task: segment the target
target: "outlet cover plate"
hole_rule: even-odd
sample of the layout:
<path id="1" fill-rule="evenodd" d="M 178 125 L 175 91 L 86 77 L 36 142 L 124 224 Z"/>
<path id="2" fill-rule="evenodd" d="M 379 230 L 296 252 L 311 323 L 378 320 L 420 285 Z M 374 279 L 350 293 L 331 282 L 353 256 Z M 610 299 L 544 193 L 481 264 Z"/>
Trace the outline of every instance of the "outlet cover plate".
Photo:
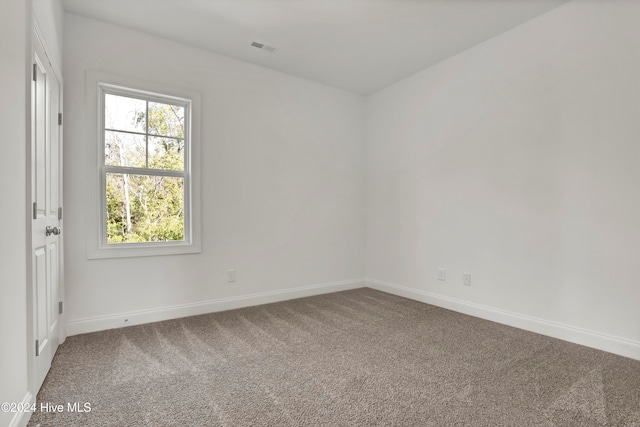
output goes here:
<path id="1" fill-rule="evenodd" d="M 467 286 L 471 286 L 471 274 L 469 273 L 464 273 L 463 276 L 463 285 Z"/>
<path id="2" fill-rule="evenodd" d="M 234 269 L 230 270 L 227 270 L 227 282 L 235 282 L 236 280 L 236 270 Z"/>

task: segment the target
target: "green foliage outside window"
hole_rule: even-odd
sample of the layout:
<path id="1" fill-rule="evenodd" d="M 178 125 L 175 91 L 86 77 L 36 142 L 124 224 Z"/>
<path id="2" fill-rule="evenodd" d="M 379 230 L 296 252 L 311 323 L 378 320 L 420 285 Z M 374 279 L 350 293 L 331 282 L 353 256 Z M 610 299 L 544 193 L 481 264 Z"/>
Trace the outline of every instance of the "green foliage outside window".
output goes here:
<path id="1" fill-rule="evenodd" d="M 105 165 L 114 167 L 106 171 L 106 225 L 107 243 L 184 241 L 184 173 L 184 121 L 184 107 L 109 94 L 105 94 Z M 139 168 L 131 173 L 121 168 Z M 144 169 L 145 173 L 132 173 Z"/>

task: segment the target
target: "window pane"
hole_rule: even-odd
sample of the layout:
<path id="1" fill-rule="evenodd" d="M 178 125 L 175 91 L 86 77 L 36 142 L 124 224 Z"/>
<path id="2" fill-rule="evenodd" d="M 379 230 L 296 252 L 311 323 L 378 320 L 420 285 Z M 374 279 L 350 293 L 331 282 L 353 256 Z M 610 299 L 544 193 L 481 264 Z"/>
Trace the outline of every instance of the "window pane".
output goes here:
<path id="1" fill-rule="evenodd" d="M 104 111 L 105 117 L 105 128 L 118 130 L 140 132 L 146 132 L 146 101 L 144 100 L 109 94 L 105 94 L 105 107 Z"/>
<path id="2" fill-rule="evenodd" d="M 107 238 L 107 243 L 184 241 L 184 179 L 180 177 L 147 176 L 126 174 L 106 173 Z"/>
<path id="3" fill-rule="evenodd" d="M 145 136 L 133 134 L 111 131 L 105 131 L 105 165 L 132 167 L 146 167 L 145 142 Z"/>
<path id="4" fill-rule="evenodd" d="M 184 170 L 184 140 L 180 139 L 155 137 L 150 136 L 148 149 L 149 151 L 149 168 L 172 170 Z"/>
<path id="5" fill-rule="evenodd" d="M 184 108 L 182 107 L 166 104 L 154 102 L 149 102 L 149 127 L 148 132 L 155 135 L 176 137 L 177 138 L 184 138 Z"/>

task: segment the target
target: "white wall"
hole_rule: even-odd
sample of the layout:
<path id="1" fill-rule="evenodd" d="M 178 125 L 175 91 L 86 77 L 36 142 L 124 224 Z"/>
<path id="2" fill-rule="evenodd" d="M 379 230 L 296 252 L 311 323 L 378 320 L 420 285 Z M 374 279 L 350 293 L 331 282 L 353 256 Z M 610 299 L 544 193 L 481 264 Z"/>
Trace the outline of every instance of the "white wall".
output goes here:
<path id="1" fill-rule="evenodd" d="M 315 285 L 354 280 L 346 285 L 355 287 L 364 273 L 364 98 L 263 68 L 138 32 L 69 14 L 65 15 L 64 62 L 65 92 L 65 208 L 66 294 L 70 334 L 121 325 L 124 317 L 145 321 L 159 318 L 145 316 L 143 311 Z M 86 131 L 83 123 L 85 70 L 96 70 L 164 84 L 190 87 L 202 93 L 202 158 L 203 250 L 201 254 L 123 259 L 88 260 L 85 251 L 85 201 L 93 190 L 87 184 Z M 226 269 L 237 269 L 237 283 L 226 283 Z"/>
<path id="2" fill-rule="evenodd" d="M 367 223 L 366 268 L 373 285 L 493 319 L 519 325 L 640 358 L 640 261 L 640 190 L 640 83 L 640 3 L 616 1 L 612 2 L 572 2 L 396 84 L 370 97 L 367 104 Z M 472 287 L 462 286 L 462 272 L 472 272 Z M 447 268 L 447 282 L 437 281 L 437 268 Z"/>
<path id="3" fill-rule="evenodd" d="M 26 194 L 26 150 L 28 67 L 30 19 L 31 4 L 22 0 L 5 0 L 0 15 L 0 119 L 3 154 L 0 158 L 0 191 L 3 207 L 0 211 L 0 224 L 4 224 L 0 249 L 0 402 L 22 402 L 28 392 L 26 326 L 26 273 L 27 269 L 26 228 L 27 203 Z M 0 411 L 0 426 L 7 426 L 12 422 L 15 414 Z"/>

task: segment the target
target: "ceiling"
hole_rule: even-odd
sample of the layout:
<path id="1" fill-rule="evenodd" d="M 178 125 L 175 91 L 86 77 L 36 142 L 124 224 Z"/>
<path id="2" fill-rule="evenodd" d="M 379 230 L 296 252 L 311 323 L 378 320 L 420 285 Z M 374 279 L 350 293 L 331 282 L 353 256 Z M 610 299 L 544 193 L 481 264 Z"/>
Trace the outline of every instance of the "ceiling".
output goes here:
<path id="1" fill-rule="evenodd" d="M 359 94 L 368 95 L 434 64 L 523 23 L 564 3 L 569 0 L 179 0 L 61 0 L 66 11 L 139 30 Z M 274 47 L 273 52 L 250 46 L 253 41 Z"/>

